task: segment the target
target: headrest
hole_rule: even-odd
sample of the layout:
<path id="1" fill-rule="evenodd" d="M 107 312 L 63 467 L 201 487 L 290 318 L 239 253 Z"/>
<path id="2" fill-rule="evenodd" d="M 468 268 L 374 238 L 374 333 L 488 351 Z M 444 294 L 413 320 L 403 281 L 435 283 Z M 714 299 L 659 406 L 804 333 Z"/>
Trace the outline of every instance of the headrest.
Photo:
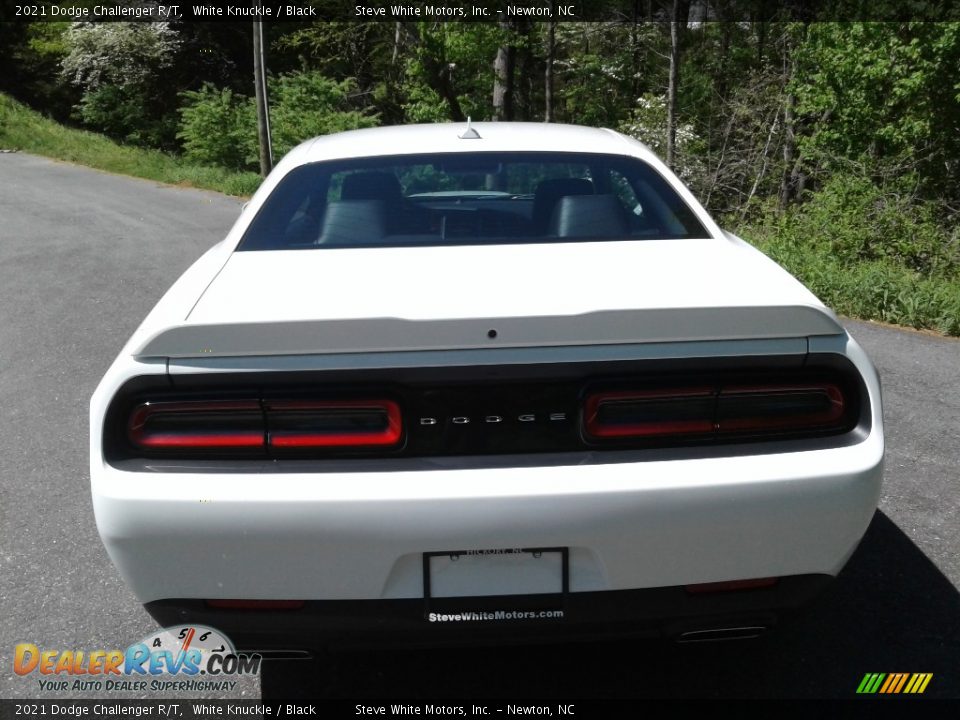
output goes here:
<path id="1" fill-rule="evenodd" d="M 577 178 L 556 178 L 543 181 L 537 185 L 534 196 L 532 219 L 537 226 L 545 230 L 547 224 L 558 200 L 562 197 L 572 195 L 591 195 L 594 191 L 593 183 L 589 179 Z"/>
<path id="2" fill-rule="evenodd" d="M 565 196 L 560 199 L 551 217 L 550 234 L 560 237 L 615 237 L 628 235 L 628 228 L 622 207 L 618 199 L 611 194 L 596 195 Z"/>
<path id="3" fill-rule="evenodd" d="M 349 200 L 329 203 L 325 214 L 322 233 L 316 243 L 334 246 L 351 246 L 376 243 L 384 237 L 383 204 L 377 200 Z"/>
<path id="4" fill-rule="evenodd" d="M 388 202 L 402 199 L 402 189 L 396 176 L 387 172 L 358 172 L 344 176 L 341 192 L 341 200 L 383 200 Z"/>

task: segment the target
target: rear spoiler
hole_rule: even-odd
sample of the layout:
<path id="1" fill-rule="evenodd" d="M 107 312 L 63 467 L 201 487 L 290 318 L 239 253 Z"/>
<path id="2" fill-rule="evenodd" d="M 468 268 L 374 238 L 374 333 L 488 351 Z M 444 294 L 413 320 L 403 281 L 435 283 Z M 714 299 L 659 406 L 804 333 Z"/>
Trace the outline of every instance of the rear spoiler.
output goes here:
<path id="1" fill-rule="evenodd" d="M 603 311 L 570 316 L 560 316 L 416 320 L 382 318 L 217 324 L 184 324 L 162 330 L 146 339 L 132 354 L 139 359 L 156 358 L 197 358 L 392 352 L 410 351 L 545 347 L 792 338 L 844 334 L 843 326 L 832 312 L 822 306 L 793 306 L 706 308 L 667 308 Z"/>

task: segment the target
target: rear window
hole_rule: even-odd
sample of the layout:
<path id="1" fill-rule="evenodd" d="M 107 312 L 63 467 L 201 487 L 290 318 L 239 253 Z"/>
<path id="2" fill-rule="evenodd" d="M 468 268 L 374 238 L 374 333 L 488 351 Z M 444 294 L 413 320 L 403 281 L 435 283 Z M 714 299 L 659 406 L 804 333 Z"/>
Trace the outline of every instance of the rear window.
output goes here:
<path id="1" fill-rule="evenodd" d="M 584 241 L 705 238 L 709 235 L 687 205 L 655 170 L 639 159 L 621 156 L 572 153 L 470 153 L 397 156 L 329 161 L 300 166 L 285 176 L 255 217 L 239 245 L 241 251 L 285 249 L 461 245 Z"/>

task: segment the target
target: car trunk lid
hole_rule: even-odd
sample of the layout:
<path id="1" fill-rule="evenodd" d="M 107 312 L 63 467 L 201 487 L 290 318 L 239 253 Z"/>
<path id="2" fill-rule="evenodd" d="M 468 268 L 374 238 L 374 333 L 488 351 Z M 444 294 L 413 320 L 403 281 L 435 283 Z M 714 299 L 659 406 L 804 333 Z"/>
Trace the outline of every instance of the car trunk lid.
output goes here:
<path id="1" fill-rule="evenodd" d="M 740 241 L 711 239 L 564 243 L 522 245 L 294 250 L 234 253 L 182 323 L 149 336 L 134 353 L 141 357 L 184 358 L 514 348 L 790 338 L 843 333 L 837 319 L 803 286 L 764 255 Z"/>

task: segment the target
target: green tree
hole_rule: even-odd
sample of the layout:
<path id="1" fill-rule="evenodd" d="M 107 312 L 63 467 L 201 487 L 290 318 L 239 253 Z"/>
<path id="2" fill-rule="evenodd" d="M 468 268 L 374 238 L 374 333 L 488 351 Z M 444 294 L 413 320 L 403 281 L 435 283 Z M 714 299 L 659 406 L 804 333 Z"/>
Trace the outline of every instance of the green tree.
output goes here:
<path id="1" fill-rule="evenodd" d="M 280 157 L 302 141 L 317 136 L 353 129 L 376 126 L 377 116 L 351 108 L 349 96 L 357 90 L 354 81 L 349 78 L 338 82 L 330 79 L 317 72 L 302 72 L 282 75 L 271 84 L 271 127 L 275 157 Z"/>
<path id="2" fill-rule="evenodd" d="M 0 22 L 0 46 L 8 57 L 5 64 L 8 68 L 0 82 L 0 87 L 25 102 L 44 111 L 62 122 L 69 119 L 71 107 L 79 101 L 80 92 L 60 75 L 61 62 L 68 52 L 65 35 L 70 26 L 69 22 L 45 22 L 17 24 Z"/>
<path id="3" fill-rule="evenodd" d="M 185 154 L 189 160 L 202 164 L 219 165 L 232 169 L 252 169 L 256 166 L 250 162 L 251 157 L 256 157 L 257 149 L 256 122 L 254 107 L 250 98 L 234 94 L 230 88 L 218 89 L 209 84 L 196 91 L 183 92 L 183 104 L 180 110 L 180 125 L 177 137 L 182 141 Z"/>
<path id="4" fill-rule="evenodd" d="M 791 86 L 797 97 L 797 113 L 806 118 L 807 128 L 799 140 L 800 148 L 810 163 L 822 171 L 831 171 L 849 160 L 860 164 L 870 176 L 891 177 L 918 170 L 928 195 L 947 193 L 955 199 L 960 197 L 960 23 L 814 23 L 797 53 L 798 71 Z"/>
<path id="5" fill-rule="evenodd" d="M 64 36 L 67 52 L 62 62 L 62 73 L 70 82 L 83 89 L 83 96 L 77 108 L 78 114 L 86 125 L 120 139 L 144 145 L 167 146 L 172 144 L 175 131 L 175 117 L 165 99 L 168 94 L 164 89 L 163 72 L 172 66 L 179 43 L 177 32 L 167 23 L 148 23 L 128 22 L 104 23 L 80 22 L 72 25 Z"/>
<path id="6" fill-rule="evenodd" d="M 298 144 L 315 136 L 377 125 L 377 116 L 351 108 L 351 94 L 356 90 L 352 80 L 334 81 L 315 71 L 290 73 L 270 79 L 271 129 L 276 161 Z M 199 163 L 219 165 L 233 169 L 257 169 L 257 129 L 253 98 L 235 93 L 230 88 L 218 88 L 208 84 L 199 90 L 183 92 L 178 138 L 182 141 L 186 157 Z"/>

